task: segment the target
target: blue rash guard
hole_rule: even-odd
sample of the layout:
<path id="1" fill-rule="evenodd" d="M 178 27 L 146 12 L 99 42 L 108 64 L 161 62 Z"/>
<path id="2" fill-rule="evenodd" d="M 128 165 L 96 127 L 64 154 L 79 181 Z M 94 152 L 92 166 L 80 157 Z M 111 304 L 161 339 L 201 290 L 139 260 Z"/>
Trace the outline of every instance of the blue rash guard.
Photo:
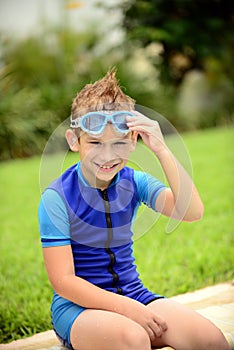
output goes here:
<path id="1" fill-rule="evenodd" d="M 80 163 L 70 168 L 60 177 L 48 186 L 41 199 L 39 207 L 39 218 L 41 239 L 43 248 L 54 246 L 71 245 L 73 254 L 75 270 L 76 275 L 103 289 L 129 297 L 145 304 L 163 296 L 152 293 L 142 284 L 134 262 L 132 247 L 132 226 L 138 209 L 142 202 L 155 210 L 156 200 L 160 192 L 166 188 L 164 184 L 148 174 L 125 167 L 116 176 L 108 188 L 102 191 L 89 185 L 84 178 L 81 171 Z M 65 345 L 70 346 L 70 332 L 73 322 L 80 313 L 85 310 L 82 306 L 77 305 L 65 299 L 54 293 L 52 305 L 52 320 L 55 331 Z"/>

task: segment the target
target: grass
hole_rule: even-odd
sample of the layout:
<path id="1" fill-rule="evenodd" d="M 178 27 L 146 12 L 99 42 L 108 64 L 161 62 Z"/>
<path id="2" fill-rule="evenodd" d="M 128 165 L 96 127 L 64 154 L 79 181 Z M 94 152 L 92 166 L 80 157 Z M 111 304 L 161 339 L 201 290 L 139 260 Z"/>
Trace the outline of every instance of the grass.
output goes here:
<path id="1" fill-rule="evenodd" d="M 135 254 L 140 274 L 146 286 L 158 293 L 170 296 L 232 279 L 234 262 L 233 247 L 234 232 L 233 205 L 233 152 L 232 147 L 233 128 L 219 128 L 193 133 L 184 134 L 183 138 L 192 159 L 194 174 L 194 179 L 203 199 L 205 206 L 205 214 L 202 220 L 193 224 L 181 223 L 170 235 L 164 231 L 168 223 L 167 218 L 160 217 L 147 233 L 135 241 Z M 1 163 L 0 172 L 1 194 L 0 233 L 0 343 L 4 343 L 50 329 L 50 304 L 52 293 L 44 267 L 37 223 L 37 208 L 40 194 L 38 177 L 40 158 L 36 157 L 25 160 L 18 160 Z M 151 220 L 146 211 L 143 219 Z M 138 226 L 143 225 L 142 217 L 139 221 Z M 66 165 L 74 159 L 74 156 Z M 146 160 L 150 164 L 152 160 Z"/>

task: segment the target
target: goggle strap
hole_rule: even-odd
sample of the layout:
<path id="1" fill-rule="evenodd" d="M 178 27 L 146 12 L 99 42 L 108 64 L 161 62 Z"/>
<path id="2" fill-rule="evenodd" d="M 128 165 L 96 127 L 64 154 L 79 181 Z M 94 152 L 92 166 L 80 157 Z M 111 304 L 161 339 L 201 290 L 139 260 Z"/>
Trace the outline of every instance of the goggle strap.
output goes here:
<path id="1" fill-rule="evenodd" d="M 70 117 L 70 127 L 73 128 L 79 128 L 80 124 L 80 118 L 82 117 L 77 117 L 77 118 L 73 120 L 72 118 L 72 114 Z"/>

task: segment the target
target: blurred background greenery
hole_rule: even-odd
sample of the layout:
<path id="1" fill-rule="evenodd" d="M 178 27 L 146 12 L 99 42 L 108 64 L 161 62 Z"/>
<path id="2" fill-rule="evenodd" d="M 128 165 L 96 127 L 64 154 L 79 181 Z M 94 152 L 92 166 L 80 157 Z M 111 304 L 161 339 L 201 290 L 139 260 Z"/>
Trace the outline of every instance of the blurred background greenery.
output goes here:
<path id="1" fill-rule="evenodd" d="M 103 8 L 109 21 L 118 12 L 119 16 L 108 29 L 110 38 L 108 45 L 103 43 L 104 29 L 95 21 L 92 25 L 88 24 L 79 30 L 71 24 L 67 15 L 68 11 L 79 11 L 79 7 L 86 7 L 85 3 L 62 0 L 60 4 L 60 22 L 56 25 L 42 18 L 41 30 L 20 38 L 0 33 L 0 160 L 27 157 L 41 153 L 49 136 L 56 127 L 69 116 L 71 103 L 76 94 L 84 85 L 102 77 L 109 68 L 116 66 L 118 71 L 118 77 L 127 94 L 131 96 L 141 105 L 151 108 L 164 115 L 180 131 L 211 127 L 233 123 L 233 80 L 234 76 L 233 59 L 234 42 L 233 29 L 233 2 L 228 0 L 187 1 L 183 0 L 157 1 L 142 0 L 102 1 L 94 2 L 93 10 Z M 117 28 L 121 34 L 121 40 L 112 40 L 111 35 Z"/>

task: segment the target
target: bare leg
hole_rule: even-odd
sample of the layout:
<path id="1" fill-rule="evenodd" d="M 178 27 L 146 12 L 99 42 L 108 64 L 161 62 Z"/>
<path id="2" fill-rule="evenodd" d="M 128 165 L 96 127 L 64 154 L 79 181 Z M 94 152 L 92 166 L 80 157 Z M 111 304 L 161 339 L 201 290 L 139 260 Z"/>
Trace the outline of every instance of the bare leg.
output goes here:
<path id="1" fill-rule="evenodd" d="M 145 330 L 137 323 L 119 314 L 100 310 L 86 310 L 79 315 L 72 326 L 71 333 L 71 344 L 75 350 L 142 350 L 150 350 L 151 346 L 149 337 Z"/>
<path id="2" fill-rule="evenodd" d="M 149 304 L 148 307 L 155 311 L 155 313 L 159 315 L 167 321 L 168 329 L 161 337 L 156 339 L 153 345 L 156 348 L 166 346 L 170 346 L 177 350 L 230 350 L 230 347 L 221 331 L 212 323 L 208 320 L 189 308 L 185 306 L 168 299 L 160 299 Z"/>

